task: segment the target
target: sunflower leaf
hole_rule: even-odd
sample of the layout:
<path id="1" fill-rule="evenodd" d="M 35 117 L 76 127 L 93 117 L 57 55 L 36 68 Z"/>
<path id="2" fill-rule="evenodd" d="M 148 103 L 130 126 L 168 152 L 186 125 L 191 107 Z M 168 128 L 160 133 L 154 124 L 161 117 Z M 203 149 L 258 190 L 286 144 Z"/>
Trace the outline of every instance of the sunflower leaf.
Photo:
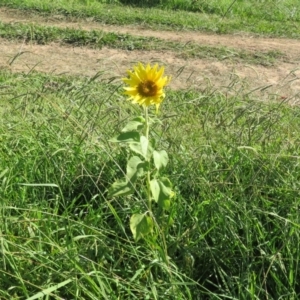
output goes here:
<path id="1" fill-rule="evenodd" d="M 144 118 L 140 116 L 141 117 L 137 117 L 128 122 L 126 125 L 122 130 L 122 132 L 126 132 L 140 130 L 144 127 L 145 121 L 145 119 Z"/>
<path id="2" fill-rule="evenodd" d="M 130 142 L 129 145 L 130 149 L 134 152 L 141 155 L 142 156 L 146 159 L 150 159 L 151 156 L 153 152 L 153 148 L 149 142 L 146 138 L 147 137 L 142 136 L 139 142 Z"/>
<path id="3" fill-rule="evenodd" d="M 167 167 L 166 166 L 168 163 L 168 155 L 166 151 L 165 150 L 157 151 L 154 150 L 153 154 L 153 158 L 155 167 L 159 170 L 163 167 Z"/>
<path id="4" fill-rule="evenodd" d="M 170 206 L 170 199 L 174 196 L 174 192 L 171 189 L 172 185 L 168 178 L 163 177 L 165 178 L 157 179 L 152 179 L 150 183 L 150 187 L 153 198 L 155 202 L 157 202 L 160 207 L 164 209 L 168 210 Z"/>
<path id="5" fill-rule="evenodd" d="M 124 196 L 128 195 L 133 194 L 134 190 L 132 184 L 129 182 L 119 181 L 115 181 L 111 186 L 108 191 L 108 197 L 112 198 L 110 197 Z"/>
<path id="6" fill-rule="evenodd" d="M 143 161 L 137 156 L 132 156 L 127 163 L 126 174 L 127 180 L 133 183 L 135 182 L 137 178 L 143 176 L 143 175 L 148 167 L 148 163 Z"/>
<path id="7" fill-rule="evenodd" d="M 140 134 L 138 132 L 132 131 L 128 131 L 130 132 L 123 132 L 117 136 L 111 139 L 110 141 L 113 142 L 125 143 L 138 142 L 140 141 Z"/>
<path id="8" fill-rule="evenodd" d="M 140 142 L 142 154 L 144 158 L 147 158 L 148 148 L 149 143 L 148 139 L 144 136 L 141 136 L 140 138 Z"/>
<path id="9" fill-rule="evenodd" d="M 141 144 L 138 142 L 131 142 L 129 145 L 130 149 L 134 152 L 138 154 L 143 155 L 141 147 Z"/>
<path id="10" fill-rule="evenodd" d="M 134 238 L 136 241 L 152 232 L 153 228 L 153 223 L 152 218 L 143 214 L 133 214 L 130 220 L 130 228 Z"/>

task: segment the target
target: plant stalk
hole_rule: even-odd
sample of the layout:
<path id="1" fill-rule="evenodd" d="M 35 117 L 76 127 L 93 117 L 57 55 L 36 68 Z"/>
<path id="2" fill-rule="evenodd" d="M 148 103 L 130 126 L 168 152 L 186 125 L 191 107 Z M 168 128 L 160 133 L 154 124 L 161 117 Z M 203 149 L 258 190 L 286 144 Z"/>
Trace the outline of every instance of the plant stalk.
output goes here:
<path id="1" fill-rule="evenodd" d="M 150 170 L 148 170 L 147 173 L 147 207 L 150 213 L 152 213 L 151 200 L 150 179 Z M 144 108 L 145 116 L 145 134 L 146 138 L 148 141 L 148 146 L 149 144 L 149 122 L 148 107 L 145 106 Z M 150 159 L 149 158 L 145 159 L 150 163 Z"/>

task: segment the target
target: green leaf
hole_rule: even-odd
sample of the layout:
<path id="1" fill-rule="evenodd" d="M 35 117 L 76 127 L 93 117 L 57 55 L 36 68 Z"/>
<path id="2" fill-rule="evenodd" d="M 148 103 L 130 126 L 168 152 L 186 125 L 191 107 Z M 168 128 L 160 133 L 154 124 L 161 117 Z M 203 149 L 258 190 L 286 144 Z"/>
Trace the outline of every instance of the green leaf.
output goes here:
<path id="1" fill-rule="evenodd" d="M 148 166 L 148 163 L 143 161 L 137 156 L 134 156 L 130 158 L 127 164 L 126 173 L 127 180 L 132 182 L 133 183 L 135 182 L 137 178 L 143 176 Z"/>
<path id="2" fill-rule="evenodd" d="M 153 197 L 156 203 L 157 202 L 158 202 L 160 192 L 160 188 L 159 183 L 157 179 L 152 179 L 150 182 L 150 189 Z"/>
<path id="3" fill-rule="evenodd" d="M 140 142 L 133 142 L 129 144 L 130 149 L 137 154 L 139 154 L 143 156 L 143 155 Z"/>
<path id="4" fill-rule="evenodd" d="M 132 184 L 128 182 L 124 182 L 118 181 L 114 183 L 113 183 L 111 187 L 109 188 L 108 193 L 108 197 L 113 197 L 129 195 L 133 193 L 134 191 Z"/>
<path id="5" fill-rule="evenodd" d="M 135 142 L 139 142 L 140 140 L 140 135 L 139 133 L 134 131 L 129 131 L 131 132 L 124 132 L 119 135 L 118 136 L 111 139 L 110 141 L 113 142 L 128 143 Z"/>
<path id="6" fill-rule="evenodd" d="M 157 151 L 154 150 L 153 154 L 154 164 L 155 166 L 159 171 L 162 167 L 166 167 L 167 163 L 168 165 L 168 161 L 169 161 L 167 152 L 165 150 Z"/>
<path id="7" fill-rule="evenodd" d="M 160 179 L 152 179 L 150 182 L 150 187 L 153 198 L 155 202 L 157 202 L 160 207 L 164 209 L 168 210 L 170 206 L 170 199 L 174 196 L 174 192 L 171 189 L 172 185 L 168 178 L 162 178 Z"/>
<path id="8" fill-rule="evenodd" d="M 59 188 L 60 187 L 56 184 L 48 183 L 41 183 L 43 184 L 37 183 L 28 184 L 26 183 L 20 183 L 19 185 L 25 186 L 36 187 L 55 187 Z"/>
<path id="9" fill-rule="evenodd" d="M 68 279 L 55 285 L 49 287 L 45 289 L 26 299 L 29 300 L 41 299 L 44 298 L 46 296 L 51 294 L 59 289 L 64 286 L 68 284 L 74 280 L 72 279 Z"/>
<path id="10" fill-rule="evenodd" d="M 122 129 L 122 132 L 124 132 L 140 130 L 144 127 L 145 121 L 145 119 L 144 118 L 140 116 L 141 117 L 137 117 L 128 122 L 126 126 Z"/>
<path id="11" fill-rule="evenodd" d="M 147 216 L 144 214 L 133 214 L 130 220 L 130 228 L 136 241 L 152 232 L 153 228 L 153 221 L 151 217 Z"/>
<path id="12" fill-rule="evenodd" d="M 0 175 L 0 180 L 3 176 L 4 178 L 4 176 L 9 170 L 9 168 L 7 168 L 3 170 Z"/>
<path id="13" fill-rule="evenodd" d="M 153 148 L 147 139 L 143 136 L 141 136 L 139 142 L 133 142 L 129 144 L 130 149 L 134 152 L 141 155 L 142 156 L 146 159 L 150 159 L 151 156 L 153 152 Z"/>
<path id="14" fill-rule="evenodd" d="M 137 168 L 138 164 L 142 162 L 142 160 L 137 156 L 132 156 L 127 163 L 126 172 L 126 176 L 128 181 L 129 181 L 136 176 Z"/>
<path id="15" fill-rule="evenodd" d="M 148 139 L 144 136 L 141 136 L 140 139 L 141 148 L 142 154 L 144 158 L 147 158 L 148 148 L 149 143 Z"/>

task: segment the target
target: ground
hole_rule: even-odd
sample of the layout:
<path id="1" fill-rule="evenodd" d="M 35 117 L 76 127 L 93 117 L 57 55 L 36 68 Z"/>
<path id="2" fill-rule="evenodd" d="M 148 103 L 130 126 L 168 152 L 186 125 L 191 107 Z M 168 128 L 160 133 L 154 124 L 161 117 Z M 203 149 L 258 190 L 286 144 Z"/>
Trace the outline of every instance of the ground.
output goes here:
<path id="1" fill-rule="evenodd" d="M 161 39 L 221 47 L 226 46 L 234 50 L 243 49 L 249 51 L 260 51 L 265 52 L 272 51 L 282 53 L 283 59 L 276 60 L 275 64 L 268 66 L 248 64 L 242 61 L 231 60 L 229 56 L 221 60 L 211 59 L 185 59 L 178 57 L 178 53 L 170 51 L 148 51 L 124 50 L 104 48 L 100 50 L 80 47 L 63 46 L 58 43 L 54 43 L 46 45 L 38 45 L 34 43 L 26 43 L 19 41 L 11 41 L 0 39 L 0 67 L 8 67 L 15 72 L 29 72 L 33 70 L 58 74 L 66 73 L 68 74 L 93 76 L 98 72 L 103 72 L 100 78 L 119 78 L 123 77 L 127 69 L 132 67 L 133 63 L 138 61 L 145 62 L 159 62 L 166 66 L 166 73 L 173 78 L 169 88 L 178 89 L 194 87 L 202 89 L 208 86 L 215 87 L 223 91 L 236 94 L 241 89 L 245 94 L 254 92 L 264 99 L 273 95 L 280 100 L 288 101 L 292 104 L 297 104 L 300 100 L 300 40 L 277 38 L 264 38 L 243 33 L 232 35 L 218 35 L 186 31 L 159 31 L 151 30 L 138 26 L 107 26 L 90 20 L 72 20 L 68 22 L 59 16 L 43 17 L 29 14 L 23 15 L 18 11 L 1 7 L 0 12 L 0 20 L 7 23 L 11 22 L 34 23 L 63 27 L 78 28 L 89 30 L 110 31 L 135 35 L 157 37 Z"/>

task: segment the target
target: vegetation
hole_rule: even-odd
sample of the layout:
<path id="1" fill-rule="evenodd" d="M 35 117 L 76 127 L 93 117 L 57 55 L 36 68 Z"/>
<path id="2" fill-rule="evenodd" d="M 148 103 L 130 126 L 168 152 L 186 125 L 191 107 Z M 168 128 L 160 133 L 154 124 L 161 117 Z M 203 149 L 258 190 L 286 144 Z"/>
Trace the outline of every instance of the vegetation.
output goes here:
<path id="1" fill-rule="evenodd" d="M 0 199 L 0 299 L 168 299 L 172 300 L 201 299 L 298 299 L 300 295 L 300 218 L 299 214 L 300 182 L 299 146 L 300 110 L 297 106 L 292 107 L 276 96 L 270 94 L 269 101 L 262 101 L 245 90 L 231 96 L 208 87 L 175 91 L 167 89 L 165 101 L 161 104 L 160 123 L 153 125 L 149 138 L 154 139 L 158 149 L 166 149 L 170 160 L 162 173 L 171 180 L 175 194 L 170 210 L 166 216 L 170 221 L 167 234 L 159 234 L 156 239 L 134 241 L 129 225 L 130 216 L 139 212 L 141 206 L 146 204 L 138 185 L 133 197 L 110 197 L 108 192 L 113 183 L 125 175 L 128 150 L 110 141 L 141 108 L 125 100 L 122 87 L 116 79 L 105 79 L 100 72 L 91 78 L 38 73 L 32 70 L 28 73 L 13 73 L 4 67 L 0 71 Z M 294 1 L 279 1 L 273 6 L 270 1 L 199 1 L 200 6 L 182 1 L 160 1 L 155 8 L 128 6 L 119 2 L 81 1 L 32 1 L 2 0 L 1 4 L 47 14 L 60 13 L 82 17 L 93 16 L 102 22 L 135 23 L 143 11 L 145 18 L 138 20 L 158 28 L 189 28 L 182 22 L 195 22 L 213 12 L 208 28 L 216 18 L 225 26 L 228 17 L 243 31 L 249 19 L 258 20 L 270 5 L 272 12 L 286 4 L 286 10 L 274 14 L 272 24 L 266 16 L 263 21 L 269 29 L 262 32 L 292 36 L 294 31 L 287 32 L 290 24 L 298 24 L 299 12 L 297 8 L 292 20 L 287 17 L 287 8 L 300 6 Z M 138 37 L 34 25 L 1 23 L 0 36 L 6 39 L 23 39 L 41 43 L 55 41 L 83 46 L 127 48 L 129 44 L 149 50 L 170 47 L 174 52 L 179 43 L 163 43 L 158 39 L 149 39 L 151 44 Z M 221 58 L 214 48 L 209 48 L 213 57 Z M 280 32 L 275 30 L 277 22 L 284 24 Z M 251 16 L 249 3 L 257 3 Z M 107 11 L 108 7 L 116 18 L 110 19 Z M 168 24 L 162 21 L 169 14 Z M 240 51 L 236 56 L 244 60 Z M 190 21 L 187 15 L 196 17 Z"/>
<path id="2" fill-rule="evenodd" d="M 126 50 L 145 50 L 149 51 L 154 50 L 166 50 L 175 52 L 178 57 L 187 58 L 216 58 L 220 60 L 230 59 L 231 60 L 241 60 L 246 63 L 257 64 L 268 66 L 275 64 L 277 60 L 285 59 L 284 55 L 278 51 L 274 51 L 260 52 L 256 51 L 252 52 L 244 50 L 236 50 L 225 47 L 221 47 L 205 46 L 194 43 L 183 43 L 163 40 L 158 38 L 148 37 L 139 37 L 130 35 L 111 32 L 106 33 L 101 31 L 92 30 L 92 31 L 53 27 L 28 24 L 10 24 L 0 23 L 0 37 L 12 40 L 17 39 L 28 42 L 34 42 L 38 44 L 47 44 L 51 42 L 60 42 L 61 44 L 79 46 L 86 46 L 100 49 L 105 46 L 112 48 L 116 48 Z"/>
<path id="3" fill-rule="evenodd" d="M 292 109 L 283 103 L 261 103 L 249 99 L 227 98 L 222 94 L 205 91 L 200 94 L 191 91 L 169 92 L 164 107 L 163 124 L 155 132 L 161 146 L 169 150 L 170 161 L 168 171 L 177 190 L 172 213 L 174 223 L 167 238 L 167 250 L 171 261 L 167 266 L 158 244 L 134 243 L 128 225 L 130 214 L 136 211 L 138 203 L 144 200 L 137 197 L 135 202 L 107 198 L 107 190 L 114 181 L 122 176 L 126 154 L 108 141 L 137 108 L 123 101 L 118 87 L 86 79 L 35 74 L 15 75 L 1 71 L 2 104 L 1 115 L 1 152 L 2 244 L 1 298 L 5 299 L 29 297 L 43 291 L 55 297 L 94 299 L 137 299 L 166 297 L 170 299 L 199 299 L 206 295 L 220 299 L 227 294 L 236 299 L 265 298 L 275 299 L 284 294 L 296 295 L 299 291 L 299 275 L 297 271 L 299 262 L 299 173 L 298 154 L 299 108 Z"/>
<path id="4" fill-rule="evenodd" d="M 188 29 L 206 31 L 217 33 L 245 32 L 274 36 L 281 36 L 299 38 L 300 5 L 298 0 L 268 1 L 269 0 L 261 1 L 251 0 L 247 1 L 225 0 L 220 1 L 216 0 L 199 0 L 195 1 L 183 0 L 145 0 L 141 1 L 131 0 L 120 0 L 120 2 L 112 0 L 103 1 L 91 0 L 76 1 L 60 0 L 2 0 L 0 5 L 5 5 L 9 7 L 26 10 L 38 14 L 61 14 L 68 18 L 72 18 L 76 17 L 83 18 L 92 18 L 96 21 L 101 23 L 122 25 L 127 24 L 142 24 L 155 29 L 182 30 Z M 187 11 L 182 14 L 182 10 Z"/>

